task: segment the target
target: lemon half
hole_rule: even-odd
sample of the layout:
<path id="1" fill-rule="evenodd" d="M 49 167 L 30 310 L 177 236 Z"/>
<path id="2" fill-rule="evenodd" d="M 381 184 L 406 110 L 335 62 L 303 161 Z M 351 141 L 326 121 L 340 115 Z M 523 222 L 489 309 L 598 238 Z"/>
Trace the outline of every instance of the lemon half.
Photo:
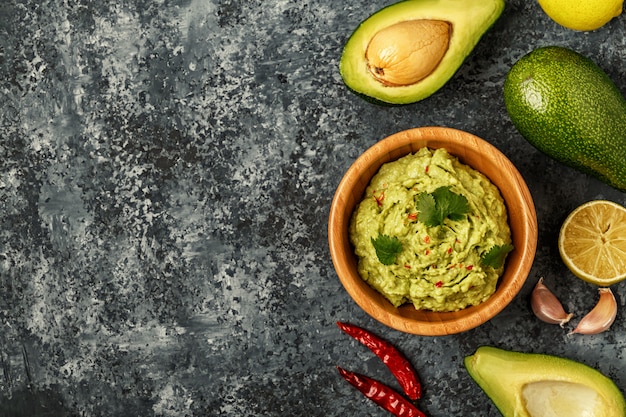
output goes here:
<path id="1" fill-rule="evenodd" d="M 560 254 L 564 262 L 574 275 L 588 282 L 601 286 L 608 286 L 626 279 L 626 208 L 614 202 L 605 200 L 593 200 L 582 205 L 571 212 L 562 224 L 559 235 L 558 246 Z"/>
<path id="2" fill-rule="evenodd" d="M 623 0 L 538 0 L 540 6 L 549 17 L 557 23 L 569 29 L 581 31 L 590 31 L 598 29 L 622 13 Z"/>

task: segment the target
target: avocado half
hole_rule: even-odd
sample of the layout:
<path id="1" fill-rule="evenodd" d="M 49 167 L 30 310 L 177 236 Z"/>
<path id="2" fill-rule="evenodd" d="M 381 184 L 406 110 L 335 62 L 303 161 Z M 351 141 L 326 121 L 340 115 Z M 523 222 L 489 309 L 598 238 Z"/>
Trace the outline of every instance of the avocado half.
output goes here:
<path id="1" fill-rule="evenodd" d="M 465 358 L 464 364 L 469 374 L 495 404 L 504 417 L 570 417 L 574 416 L 597 417 L 626 417 L 626 402 L 622 393 L 613 381 L 595 369 L 579 362 L 564 358 L 545 354 L 514 352 L 488 346 L 482 346 L 477 349 L 475 354 Z"/>
<path id="2" fill-rule="evenodd" d="M 373 101 L 391 104 L 407 104 L 419 101 L 431 95 L 441 88 L 455 73 L 474 48 L 482 36 L 498 19 L 505 7 L 505 0 L 406 0 L 386 7 L 373 14 L 359 25 L 345 44 L 340 63 L 340 72 L 344 82 L 350 90 Z M 373 76 L 366 55 L 370 43 L 380 31 L 399 23 L 420 20 L 447 22 L 449 26 L 449 37 L 447 49 L 434 70 L 420 80 L 410 85 L 386 85 Z"/>

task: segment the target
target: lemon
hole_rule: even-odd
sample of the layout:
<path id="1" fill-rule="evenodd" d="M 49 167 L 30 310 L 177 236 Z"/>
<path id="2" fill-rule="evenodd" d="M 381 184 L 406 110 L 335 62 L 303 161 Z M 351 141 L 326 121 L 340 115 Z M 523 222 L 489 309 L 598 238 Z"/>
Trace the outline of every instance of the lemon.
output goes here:
<path id="1" fill-rule="evenodd" d="M 561 226 L 558 242 L 559 252 L 564 262 L 574 275 L 590 283 L 605 287 L 626 279 L 626 208 L 614 202 L 603 200 L 593 200 L 578 207 L 569 214 Z"/>
<path id="2" fill-rule="evenodd" d="M 619 16 L 622 12 L 623 0 L 538 0 L 540 6 L 549 17 L 557 23 L 569 29 L 581 31 L 590 31 L 595 30 L 603 26 L 615 17 Z"/>

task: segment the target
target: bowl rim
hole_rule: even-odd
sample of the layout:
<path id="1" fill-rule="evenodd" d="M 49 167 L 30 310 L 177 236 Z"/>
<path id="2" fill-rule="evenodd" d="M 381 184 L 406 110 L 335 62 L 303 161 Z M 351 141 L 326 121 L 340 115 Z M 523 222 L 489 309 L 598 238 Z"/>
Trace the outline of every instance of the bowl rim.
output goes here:
<path id="1" fill-rule="evenodd" d="M 488 321 L 504 309 L 517 295 L 525 283 L 533 263 L 537 245 L 538 230 L 535 206 L 529 189 L 521 174 L 509 159 L 496 147 L 478 136 L 459 129 L 439 126 L 423 126 L 400 131 L 378 141 L 359 156 L 352 164 L 341 179 L 331 203 L 328 222 L 328 243 L 334 268 L 344 288 L 352 298 L 365 312 L 378 321 L 399 331 L 428 336 L 448 335 L 470 330 Z M 366 186 L 382 164 L 414 152 L 423 147 L 444 148 L 463 163 L 472 167 L 479 161 L 489 168 L 486 172 L 479 170 L 498 187 L 507 207 L 508 221 L 512 229 L 514 249 L 507 258 L 504 272 L 500 279 L 495 293 L 483 303 L 455 312 L 417 312 L 425 316 L 425 320 L 416 320 L 407 314 L 418 311 L 409 303 L 395 308 L 379 293 L 362 280 L 356 269 L 356 256 L 349 241 L 347 229 L 355 206 L 361 199 Z M 360 198 L 351 198 L 354 189 L 360 190 Z M 500 169 L 511 175 L 511 181 L 499 173 Z M 516 187 L 501 187 L 505 183 Z M 485 152 L 492 157 L 484 158 Z M 514 215 L 517 221 L 511 222 Z"/>

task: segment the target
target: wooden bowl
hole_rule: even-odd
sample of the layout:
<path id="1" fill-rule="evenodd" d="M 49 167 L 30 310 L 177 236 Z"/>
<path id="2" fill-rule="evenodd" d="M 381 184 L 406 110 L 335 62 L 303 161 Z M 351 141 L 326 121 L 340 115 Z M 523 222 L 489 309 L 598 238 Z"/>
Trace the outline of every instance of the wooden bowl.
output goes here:
<path id="1" fill-rule="evenodd" d="M 538 232 L 535 208 L 530 192 L 523 178 L 508 158 L 492 145 L 478 137 L 463 131 L 442 127 L 422 127 L 399 132 L 380 141 L 364 152 L 348 170 L 338 186 L 331 205 L 328 226 L 329 247 L 335 269 L 346 291 L 363 310 L 380 322 L 399 331 L 428 336 L 456 334 L 476 327 L 488 321 L 505 308 L 520 291 L 532 266 L 536 249 Z M 349 223 L 356 205 L 362 200 L 365 189 L 382 164 L 416 151 L 423 147 L 444 148 L 462 162 L 483 173 L 499 188 L 507 208 L 514 249 L 508 256 L 495 293 L 483 303 L 455 312 L 435 312 L 415 309 L 411 304 L 395 307 L 361 278 L 357 269 L 357 259 L 349 239 Z"/>

